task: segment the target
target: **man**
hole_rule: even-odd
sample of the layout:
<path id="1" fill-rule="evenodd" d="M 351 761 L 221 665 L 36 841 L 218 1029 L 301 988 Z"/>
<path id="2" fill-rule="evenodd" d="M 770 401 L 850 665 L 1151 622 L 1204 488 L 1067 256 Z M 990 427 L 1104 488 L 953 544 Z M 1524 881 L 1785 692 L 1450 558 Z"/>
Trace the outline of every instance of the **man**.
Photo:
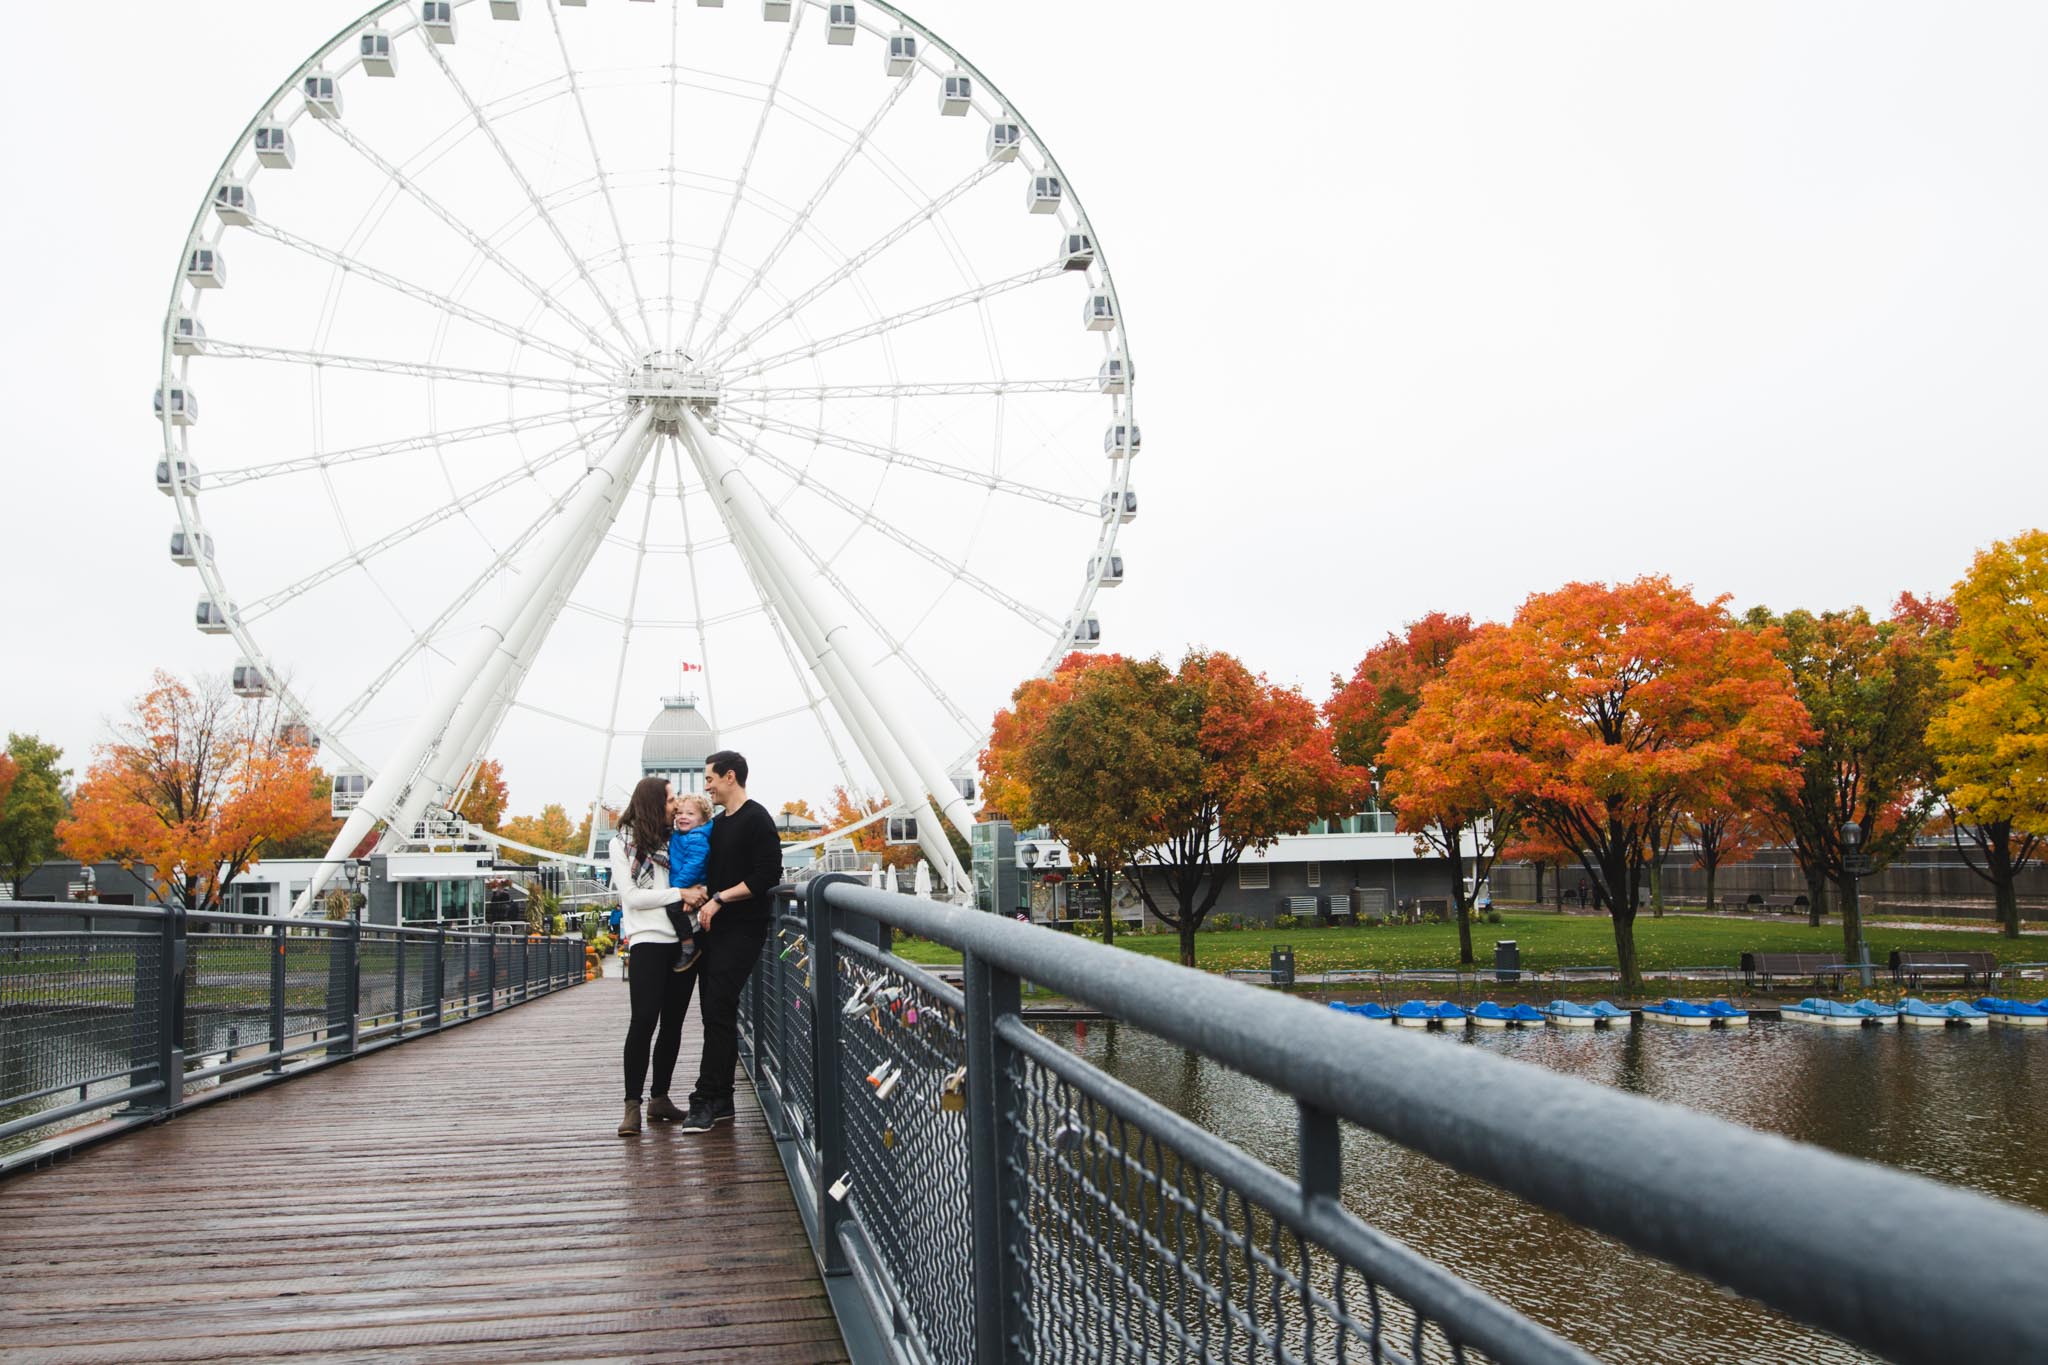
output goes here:
<path id="1" fill-rule="evenodd" d="M 748 762 L 737 752 L 722 749 L 706 759 L 705 794 L 722 810 L 712 827 L 704 885 L 685 891 L 684 904 L 698 912 L 705 948 L 694 978 L 701 984 L 701 1019 L 704 1039 L 700 1070 L 680 1131 L 699 1134 L 734 1118 L 734 1082 L 738 1058 L 738 1012 L 742 990 L 762 950 L 774 913 L 771 892 L 782 879 L 782 849 L 773 817 L 747 794 Z"/>

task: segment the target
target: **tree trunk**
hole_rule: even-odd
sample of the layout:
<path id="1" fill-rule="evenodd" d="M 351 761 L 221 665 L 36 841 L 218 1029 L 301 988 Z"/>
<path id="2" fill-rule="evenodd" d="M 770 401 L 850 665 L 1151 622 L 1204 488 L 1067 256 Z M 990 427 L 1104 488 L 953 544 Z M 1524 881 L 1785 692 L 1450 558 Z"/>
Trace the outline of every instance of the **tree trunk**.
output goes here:
<path id="1" fill-rule="evenodd" d="M 1629 994 L 1640 994 L 1642 989 L 1633 936 L 1636 909 L 1629 869 L 1625 854 L 1618 854 L 1601 864 L 1608 911 L 1613 923 L 1622 990 Z"/>
<path id="2" fill-rule="evenodd" d="M 1113 945 L 1115 933 L 1113 905 L 1113 890 L 1116 873 L 1111 867 L 1097 870 L 1096 879 L 1101 911 L 1102 942 L 1106 945 Z"/>
<path id="3" fill-rule="evenodd" d="M 1455 888 L 1454 899 L 1459 934 L 1460 956 L 1459 960 L 1461 965 L 1472 965 L 1475 961 L 1472 939 L 1470 905 L 1461 888 Z"/>
<path id="4" fill-rule="evenodd" d="M 1535 879 L 1534 903 L 1540 906 L 1544 898 L 1543 891 L 1543 878 L 1546 865 L 1538 861 L 1534 865 Z"/>
<path id="5" fill-rule="evenodd" d="M 1179 957 L 1180 965 L 1191 968 L 1196 965 L 1195 938 L 1195 930 L 1190 912 L 1184 907 L 1182 911 L 1181 922 L 1179 929 Z"/>
<path id="6" fill-rule="evenodd" d="M 1808 888 L 1809 902 L 1809 927 L 1819 927 L 1826 912 L 1827 892 L 1828 881 L 1824 872 L 1819 870 L 1807 870 L 1805 874 Z"/>
<path id="7" fill-rule="evenodd" d="M 1650 870 L 1651 893 L 1653 916 L 1662 919 L 1664 912 L 1664 903 L 1662 885 L 1662 871 L 1663 861 L 1661 851 L 1653 854 Z"/>
<path id="8" fill-rule="evenodd" d="M 1716 906 L 1715 891 L 1715 883 L 1717 868 L 1716 864 L 1710 862 L 1705 865 L 1705 908 L 1710 913 L 1714 911 Z"/>

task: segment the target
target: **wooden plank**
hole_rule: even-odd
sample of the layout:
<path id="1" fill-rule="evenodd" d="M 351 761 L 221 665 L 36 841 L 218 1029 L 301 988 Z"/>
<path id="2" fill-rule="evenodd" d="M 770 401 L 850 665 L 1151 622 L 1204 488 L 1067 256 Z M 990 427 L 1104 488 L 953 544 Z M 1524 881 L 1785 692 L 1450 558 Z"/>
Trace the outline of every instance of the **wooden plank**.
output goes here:
<path id="1" fill-rule="evenodd" d="M 618 1139 L 619 1056 L 626 1016 L 625 983 L 603 979 L 456 1029 L 197 1111 L 0 1185 L 1 1338 L 8 1361 L 79 1362 L 258 1360 L 592 1361 L 630 1359 L 842 1362 L 845 1351 L 780 1164 L 743 1075 L 737 1124 L 692 1137 L 653 1123 L 636 1139 Z M 676 1087 L 680 1098 L 694 1076 L 701 1037 L 694 1017 L 686 1028 Z"/>

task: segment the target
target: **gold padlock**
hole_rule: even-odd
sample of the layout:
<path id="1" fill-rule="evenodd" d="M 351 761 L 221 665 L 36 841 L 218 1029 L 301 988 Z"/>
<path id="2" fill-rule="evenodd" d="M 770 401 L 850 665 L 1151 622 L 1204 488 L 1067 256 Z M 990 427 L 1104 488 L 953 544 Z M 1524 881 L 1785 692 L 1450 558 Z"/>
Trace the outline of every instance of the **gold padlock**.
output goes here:
<path id="1" fill-rule="evenodd" d="M 885 1127 L 881 1135 L 881 1140 L 885 1149 L 892 1150 L 896 1143 L 896 1136 L 893 1129 Z"/>
<path id="2" fill-rule="evenodd" d="M 941 1084 L 940 1097 L 940 1108 L 947 1112 L 964 1112 L 966 1101 L 965 1083 L 966 1079 L 966 1068 L 962 1066 L 945 1077 Z"/>

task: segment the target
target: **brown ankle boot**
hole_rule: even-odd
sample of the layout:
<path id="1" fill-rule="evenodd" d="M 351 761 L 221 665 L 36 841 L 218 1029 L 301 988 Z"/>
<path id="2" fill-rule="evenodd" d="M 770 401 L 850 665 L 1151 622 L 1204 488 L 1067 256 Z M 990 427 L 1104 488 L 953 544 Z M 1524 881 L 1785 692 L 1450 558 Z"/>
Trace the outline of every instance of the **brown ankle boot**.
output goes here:
<path id="1" fill-rule="evenodd" d="M 625 1102 L 624 1115 L 617 1131 L 619 1136 L 630 1136 L 639 1134 L 642 1126 L 640 1106 L 637 1101 Z"/>
<path id="2" fill-rule="evenodd" d="M 655 1096 L 647 1102 L 646 1115 L 650 1121 L 680 1121 L 686 1117 L 685 1112 L 675 1106 L 667 1096 Z"/>

